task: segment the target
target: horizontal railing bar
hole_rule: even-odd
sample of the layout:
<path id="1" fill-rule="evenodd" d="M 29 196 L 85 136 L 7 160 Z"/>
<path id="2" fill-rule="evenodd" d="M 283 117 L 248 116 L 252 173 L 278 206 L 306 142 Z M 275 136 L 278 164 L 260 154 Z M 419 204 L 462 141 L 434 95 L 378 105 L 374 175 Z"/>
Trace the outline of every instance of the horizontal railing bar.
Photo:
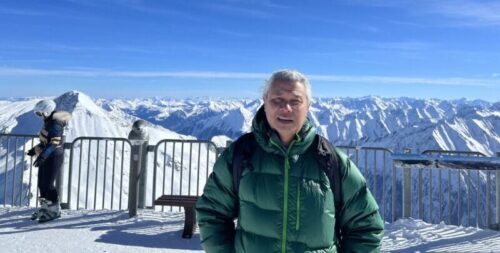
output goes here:
<path id="1" fill-rule="evenodd" d="M 447 168 L 449 167 L 453 168 L 468 169 L 472 169 L 476 170 L 478 169 L 487 171 L 490 170 L 500 170 L 500 157 L 478 157 L 436 156 L 421 155 L 411 154 L 393 154 L 392 157 L 394 163 L 401 166 L 413 166 L 418 165 L 429 166 L 433 166 L 439 169 L 439 168 L 443 167 Z"/>
<path id="2" fill-rule="evenodd" d="M 460 151 L 442 150 L 426 150 L 421 153 L 421 154 L 438 153 L 458 154 L 476 155 L 480 155 L 481 156 L 486 157 L 488 156 L 480 152 L 476 151 Z"/>
<path id="3" fill-rule="evenodd" d="M 12 138 L 19 137 L 34 138 L 38 137 L 38 135 L 22 134 L 10 134 L 0 133 L 0 137 L 14 137 Z"/>
<path id="4" fill-rule="evenodd" d="M 126 138 L 110 137 L 97 137 L 85 136 L 81 136 L 83 137 L 78 137 L 73 140 L 73 143 L 80 140 L 101 140 L 106 141 L 104 140 L 112 141 L 116 140 L 117 141 L 123 141 L 128 143 L 131 144 L 130 140 Z"/>

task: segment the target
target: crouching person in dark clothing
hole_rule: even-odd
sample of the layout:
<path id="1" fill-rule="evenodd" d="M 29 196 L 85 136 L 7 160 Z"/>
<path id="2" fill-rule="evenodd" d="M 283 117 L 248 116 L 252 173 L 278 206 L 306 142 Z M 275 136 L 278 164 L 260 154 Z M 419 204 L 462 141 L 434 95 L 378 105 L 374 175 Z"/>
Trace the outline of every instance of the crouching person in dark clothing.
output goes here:
<path id="1" fill-rule="evenodd" d="M 35 105 L 34 112 L 38 116 L 45 122 L 39 134 L 40 143 L 28 151 L 28 156 L 36 156 L 33 166 L 38 167 L 38 184 L 40 195 L 40 204 L 41 208 L 32 215 L 31 219 L 34 220 L 38 219 L 41 222 L 49 221 L 60 217 L 60 210 L 59 195 L 55 186 L 55 180 L 62 166 L 64 150 L 62 140 L 64 128 L 71 119 L 70 113 L 63 111 L 55 111 L 56 105 L 53 100 L 42 100 Z"/>

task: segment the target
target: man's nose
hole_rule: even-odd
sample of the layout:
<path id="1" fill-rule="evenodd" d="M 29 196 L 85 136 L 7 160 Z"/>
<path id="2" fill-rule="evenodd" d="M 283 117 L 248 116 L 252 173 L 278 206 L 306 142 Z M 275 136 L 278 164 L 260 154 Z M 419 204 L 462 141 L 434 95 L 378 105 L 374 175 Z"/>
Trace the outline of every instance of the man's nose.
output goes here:
<path id="1" fill-rule="evenodd" d="M 287 112 L 293 111 L 292 110 L 292 105 L 291 107 L 290 103 L 286 102 L 284 103 L 280 106 L 280 110 Z"/>

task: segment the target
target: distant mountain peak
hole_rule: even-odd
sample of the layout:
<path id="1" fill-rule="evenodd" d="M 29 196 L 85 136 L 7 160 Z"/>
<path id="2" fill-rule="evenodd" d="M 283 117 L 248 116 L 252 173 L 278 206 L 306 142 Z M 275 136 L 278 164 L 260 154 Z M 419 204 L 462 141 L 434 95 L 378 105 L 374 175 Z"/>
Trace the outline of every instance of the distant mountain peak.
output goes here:
<path id="1" fill-rule="evenodd" d="M 102 115 L 104 111 L 102 107 L 98 106 L 89 96 L 84 93 L 80 91 L 75 90 L 71 91 L 65 93 L 54 99 L 57 105 L 57 110 L 62 110 L 67 111 L 72 113 L 76 111 L 83 110 L 92 114 L 97 114 Z"/>

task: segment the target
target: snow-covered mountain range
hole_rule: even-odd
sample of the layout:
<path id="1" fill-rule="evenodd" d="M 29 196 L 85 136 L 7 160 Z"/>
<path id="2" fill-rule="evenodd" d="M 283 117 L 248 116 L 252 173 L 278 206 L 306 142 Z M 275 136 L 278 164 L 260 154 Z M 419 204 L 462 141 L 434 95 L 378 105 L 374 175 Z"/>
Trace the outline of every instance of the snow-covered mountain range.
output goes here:
<path id="1" fill-rule="evenodd" d="M 121 110 L 115 110 L 112 108 L 104 108 L 99 106 L 88 96 L 81 92 L 75 91 L 71 91 L 54 98 L 57 105 L 56 110 L 63 110 L 72 113 L 72 118 L 65 133 L 67 142 L 71 142 L 74 139 L 80 136 L 111 137 L 118 137 L 127 138 L 132 126 L 133 122 L 139 118 L 133 115 L 128 114 Z M 42 122 L 33 112 L 34 105 L 42 98 L 24 98 L 22 99 L 8 100 L 0 101 L 0 133 L 21 134 L 37 134 L 42 126 Z M 178 134 L 159 125 L 150 124 L 148 128 L 151 142 L 156 142 L 162 139 L 194 139 L 194 137 Z"/>
<path id="2" fill-rule="evenodd" d="M 415 152 L 431 149 L 477 151 L 493 157 L 500 149 L 500 102 L 492 103 L 481 101 L 424 99 L 364 97 L 365 98 L 347 98 L 315 99 L 312 104 L 309 117 L 319 132 L 339 146 L 368 146 L 385 147 L 399 152 L 404 148 L 410 148 Z M 224 136 L 233 139 L 250 130 L 253 116 L 261 105 L 261 100 L 237 99 L 218 100 L 208 99 L 175 100 L 171 99 L 137 99 L 131 100 L 117 99 L 113 100 L 93 99 L 80 92 L 72 91 L 55 98 L 59 108 L 73 113 L 73 117 L 67 138 L 70 140 L 78 136 L 126 137 L 134 120 L 141 118 L 150 122 L 151 144 L 165 138 L 174 139 L 188 139 L 225 140 Z M 42 124 L 31 111 L 39 98 L 0 101 L 0 133 L 35 134 Z"/>
<path id="3" fill-rule="evenodd" d="M 431 99 L 395 98 L 363 97 L 365 98 L 347 98 L 315 99 L 312 104 L 309 117 L 316 127 L 318 132 L 327 137 L 337 145 L 348 146 L 367 146 L 386 147 L 398 152 L 405 148 L 411 148 L 415 153 L 430 149 L 477 151 L 491 156 L 500 150 L 500 102 L 492 103 L 479 100 L 472 101 L 462 100 L 451 101 Z M 114 111 L 120 110 L 127 114 L 141 118 L 179 133 L 194 136 L 200 139 L 210 139 L 215 136 L 224 135 L 233 139 L 250 130 L 253 116 L 261 104 L 260 100 L 237 99 L 225 100 L 201 100 L 142 99 L 128 100 L 119 99 L 110 101 L 98 99 L 97 103 L 108 110 Z"/>

